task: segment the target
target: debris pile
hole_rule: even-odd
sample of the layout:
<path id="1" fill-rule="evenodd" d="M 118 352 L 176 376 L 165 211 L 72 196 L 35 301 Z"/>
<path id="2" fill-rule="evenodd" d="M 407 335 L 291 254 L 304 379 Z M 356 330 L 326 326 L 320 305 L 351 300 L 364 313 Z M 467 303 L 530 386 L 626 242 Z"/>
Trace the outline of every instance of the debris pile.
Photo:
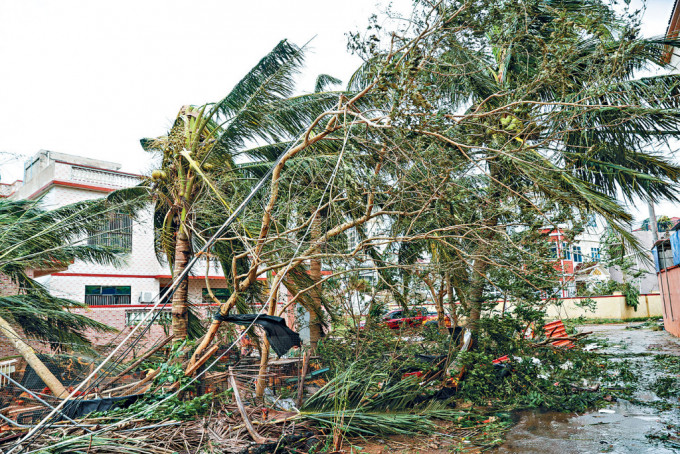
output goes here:
<path id="1" fill-rule="evenodd" d="M 339 451 L 351 437 L 365 438 L 403 436 L 432 437 L 485 427 L 469 437 L 455 437 L 456 442 L 481 447 L 500 442 L 497 432 L 510 426 L 509 410 L 537 407 L 567 411 L 585 408 L 611 397 L 611 388 L 618 379 L 605 360 L 578 347 L 586 333 L 568 335 L 562 322 L 545 325 L 543 339 L 526 336 L 527 328 L 515 320 L 496 321 L 474 344 L 471 331 L 454 331 L 451 336 L 437 332 L 395 332 L 378 327 L 323 339 L 315 356 L 306 354 L 269 360 L 264 376 L 260 372 L 260 358 L 255 356 L 225 355 L 238 349 L 218 348 L 224 354 L 201 368 L 196 378 L 187 373 L 187 361 L 196 342 L 170 343 L 166 338 L 138 358 L 119 365 L 103 379 L 94 379 L 82 394 L 68 402 L 21 446 L 27 450 L 42 449 L 46 452 L 70 452 L 80 449 L 95 453 L 122 452 L 149 453 L 194 452 L 200 449 L 229 453 L 282 452 L 309 452 L 316 443 Z M 62 401 L 42 389 L 30 368 L 25 369 L 22 380 L 4 384 L 1 394 L 3 399 L 1 448 L 12 448 Z M 76 376 L 81 380 L 92 368 L 85 365 Z M 264 392 L 258 393 L 258 379 L 264 383 Z"/>

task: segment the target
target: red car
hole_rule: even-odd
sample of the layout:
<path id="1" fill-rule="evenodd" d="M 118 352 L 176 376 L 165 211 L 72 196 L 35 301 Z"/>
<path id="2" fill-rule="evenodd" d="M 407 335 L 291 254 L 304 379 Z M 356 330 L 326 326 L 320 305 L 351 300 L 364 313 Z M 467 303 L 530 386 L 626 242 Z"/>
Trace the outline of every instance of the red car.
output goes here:
<path id="1" fill-rule="evenodd" d="M 409 327 L 420 327 L 428 314 L 427 310 L 423 308 L 414 308 L 414 309 L 407 311 L 400 309 L 389 311 L 383 318 L 383 322 L 391 329 L 399 329 Z"/>

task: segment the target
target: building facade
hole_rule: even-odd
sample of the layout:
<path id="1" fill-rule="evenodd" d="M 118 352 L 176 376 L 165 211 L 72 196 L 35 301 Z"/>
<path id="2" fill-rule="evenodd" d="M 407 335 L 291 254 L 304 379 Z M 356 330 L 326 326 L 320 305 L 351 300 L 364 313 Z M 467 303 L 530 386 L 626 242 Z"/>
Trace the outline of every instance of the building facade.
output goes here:
<path id="1" fill-rule="evenodd" d="M 75 310 L 117 329 L 119 333 L 99 335 L 94 340 L 100 345 L 115 341 L 143 318 L 150 306 L 157 302 L 160 294 L 172 281 L 169 265 L 159 261 L 154 251 L 154 236 L 151 207 L 141 211 L 135 220 L 118 213 L 111 213 L 98 234 L 83 240 L 95 244 L 114 245 L 126 249 L 122 266 L 103 265 L 76 261 L 66 269 L 51 270 L 36 279 L 54 295 L 85 303 L 90 310 Z M 105 196 L 115 190 L 134 186 L 140 183 L 142 176 L 120 171 L 120 164 L 49 151 L 43 149 L 25 164 L 24 179 L 10 184 L 0 184 L 0 196 L 16 200 L 39 200 L 43 208 L 50 209 L 76 202 Z M 207 307 L 213 305 L 208 296 L 206 280 L 217 297 L 226 295 L 227 282 L 219 265 L 212 262 L 209 267 L 204 259 L 198 262 L 188 280 L 189 301 L 197 307 L 200 313 L 207 316 Z M 165 336 L 170 320 L 169 304 L 149 332 L 150 341 Z M 6 347 L 0 346 L 0 358 L 12 353 Z"/>

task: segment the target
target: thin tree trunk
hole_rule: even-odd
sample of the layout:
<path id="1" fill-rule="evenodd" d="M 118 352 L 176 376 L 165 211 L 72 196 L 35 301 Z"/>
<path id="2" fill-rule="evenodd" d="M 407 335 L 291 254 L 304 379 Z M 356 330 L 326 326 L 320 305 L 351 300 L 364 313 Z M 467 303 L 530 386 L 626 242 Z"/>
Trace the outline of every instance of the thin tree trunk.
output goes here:
<path id="1" fill-rule="evenodd" d="M 313 303 L 313 307 L 310 311 L 310 320 L 309 324 L 310 338 L 310 346 L 311 352 L 315 352 L 319 341 L 322 337 L 323 333 L 322 326 L 322 321 L 320 315 L 322 309 L 320 291 L 317 285 L 312 293 L 311 299 Z M 321 260 L 310 260 L 310 277 L 315 283 L 321 280 Z"/>
<path id="2" fill-rule="evenodd" d="M 310 270 L 309 275 L 315 286 L 311 293 L 311 299 L 313 306 L 309 312 L 310 316 L 309 329 L 310 335 L 310 351 L 313 355 L 319 342 L 323 335 L 321 315 L 322 308 L 320 283 L 322 276 L 322 264 L 320 259 L 310 259 Z M 310 235 L 312 242 L 316 242 L 321 237 L 321 214 L 317 213 L 312 223 Z"/>
<path id="3" fill-rule="evenodd" d="M 261 345 L 260 358 L 260 364 L 258 378 L 256 384 L 256 397 L 260 398 L 263 397 L 265 386 L 266 388 L 266 374 L 269 361 L 270 343 L 266 336 L 260 344 Z M 276 310 L 278 295 L 278 288 L 270 288 L 270 301 L 268 309 L 268 315 L 276 315 Z M 270 279 L 270 286 L 272 283 L 273 279 Z"/>
<path id="4" fill-rule="evenodd" d="M 436 296 L 435 301 L 438 319 L 438 327 L 439 331 L 443 334 L 447 334 L 446 317 L 444 310 L 443 302 L 444 292 L 440 291 Z M 441 284 L 443 287 L 444 283 Z"/>
<path id="5" fill-rule="evenodd" d="M 486 275 L 490 264 L 489 259 L 493 249 L 493 242 L 497 235 L 496 228 L 499 222 L 498 209 L 501 196 L 501 189 L 499 181 L 501 178 L 499 165 L 495 163 L 491 162 L 489 168 L 491 178 L 489 198 L 488 204 L 482 209 L 485 219 L 484 225 L 485 229 L 481 235 L 482 242 L 476 252 L 472 272 L 469 298 L 470 312 L 469 327 L 473 335 L 473 342 L 475 342 L 479 331 L 479 322 L 484 301 L 483 292 L 487 282 Z"/>
<path id="6" fill-rule="evenodd" d="M 448 270 L 445 275 L 449 305 L 453 324 L 452 328 L 456 328 L 459 324 L 458 319 L 457 309 L 453 297 L 454 288 L 450 272 Z"/>
<path id="7" fill-rule="evenodd" d="M 471 287 L 469 300 L 470 312 L 468 327 L 473 332 L 473 337 L 475 340 L 479 330 L 479 322 L 484 301 L 483 293 L 486 283 L 486 273 L 490 264 L 485 260 L 480 257 L 486 258 L 488 251 L 486 247 L 482 245 L 478 253 L 472 268 L 472 275 L 470 287 Z"/>
<path id="8" fill-rule="evenodd" d="M 52 373 L 37 356 L 34 351 L 29 345 L 25 343 L 11 326 L 4 318 L 0 317 L 0 331 L 4 332 L 8 340 L 17 350 L 20 354 L 27 362 L 50 390 L 55 397 L 66 398 L 69 394 L 63 385 Z"/>
<path id="9" fill-rule="evenodd" d="M 423 276 L 423 280 L 427 285 L 431 295 L 435 304 L 437 314 L 438 326 L 438 330 L 443 334 L 447 334 L 447 329 L 445 320 L 446 316 L 444 311 L 443 302 L 443 298 L 445 294 L 445 283 L 443 279 L 440 283 L 440 288 L 438 292 L 435 286 L 435 282 L 427 277 L 428 276 Z"/>
<path id="10" fill-rule="evenodd" d="M 188 279 L 184 279 L 178 286 L 172 298 L 172 331 L 175 342 L 180 342 L 187 338 L 188 324 L 188 310 L 187 306 L 188 292 Z M 190 252 L 190 241 L 183 227 L 178 230 L 176 242 L 173 277 L 176 277 L 183 272 L 189 260 Z"/>

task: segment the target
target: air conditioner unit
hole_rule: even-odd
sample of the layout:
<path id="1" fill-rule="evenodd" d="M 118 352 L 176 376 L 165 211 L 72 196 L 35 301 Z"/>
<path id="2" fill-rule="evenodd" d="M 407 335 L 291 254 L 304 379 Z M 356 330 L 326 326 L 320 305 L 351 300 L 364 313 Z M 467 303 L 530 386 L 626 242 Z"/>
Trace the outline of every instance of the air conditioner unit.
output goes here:
<path id="1" fill-rule="evenodd" d="M 138 300 L 139 303 L 152 303 L 154 298 L 152 292 L 140 292 Z"/>

